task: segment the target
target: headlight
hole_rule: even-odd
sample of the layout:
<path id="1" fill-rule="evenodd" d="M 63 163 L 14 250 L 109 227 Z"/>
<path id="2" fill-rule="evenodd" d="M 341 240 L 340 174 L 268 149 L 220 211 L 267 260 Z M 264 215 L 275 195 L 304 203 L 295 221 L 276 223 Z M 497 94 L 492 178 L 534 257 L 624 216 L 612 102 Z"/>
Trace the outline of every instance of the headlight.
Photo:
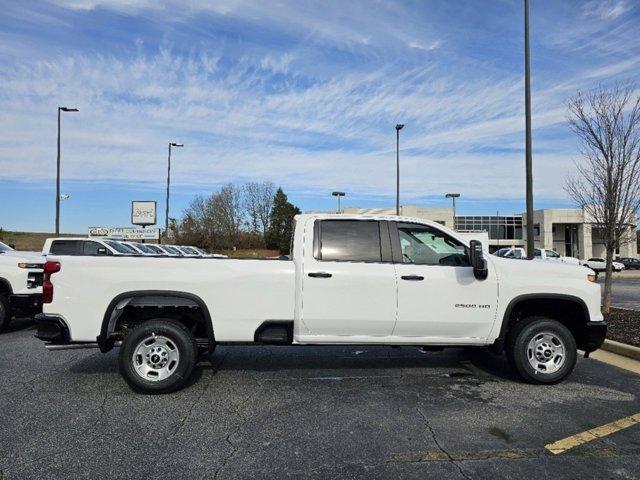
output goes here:
<path id="1" fill-rule="evenodd" d="M 587 276 L 587 280 L 590 282 L 596 282 L 597 279 L 597 275 L 595 274 L 588 274 Z"/>

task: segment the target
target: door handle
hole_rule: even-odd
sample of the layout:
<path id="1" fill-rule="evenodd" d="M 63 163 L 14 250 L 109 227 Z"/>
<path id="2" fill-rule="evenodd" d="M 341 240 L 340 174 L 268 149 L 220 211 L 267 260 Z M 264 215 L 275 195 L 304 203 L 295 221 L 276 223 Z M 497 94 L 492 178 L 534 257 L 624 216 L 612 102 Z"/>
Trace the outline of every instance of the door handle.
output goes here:
<path id="1" fill-rule="evenodd" d="M 411 281 L 420 281 L 424 280 L 424 277 L 423 276 L 415 275 L 405 275 L 400 277 L 402 278 L 400 279 Z"/>
<path id="2" fill-rule="evenodd" d="M 332 277 L 332 274 L 331 273 L 323 272 L 310 272 L 312 273 L 308 273 L 309 278 L 310 277 L 317 278 L 328 278 Z"/>

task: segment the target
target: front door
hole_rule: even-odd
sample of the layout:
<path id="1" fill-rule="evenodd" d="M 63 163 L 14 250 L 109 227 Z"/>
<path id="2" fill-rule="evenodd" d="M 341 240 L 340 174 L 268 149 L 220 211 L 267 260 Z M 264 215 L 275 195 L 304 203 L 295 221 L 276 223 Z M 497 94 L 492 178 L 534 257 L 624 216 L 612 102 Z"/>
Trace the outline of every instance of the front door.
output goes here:
<path id="1" fill-rule="evenodd" d="M 458 240 L 437 228 L 422 224 L 392 222 L 390 228 L 394 253 L 398 286 L 398 319 L 392 335 L 402 337 L 426 337 L 435 343 L 459 340 L 463 343 L 487 337 L 494 323 L 497 306 L 497 280 L 490 263 L 488 279 L 476 280 L 468 256 L 468 249 Z"/>
<path id="2" fill-rule="evenodd" d="M 307 238 L 313 234 L 314 245 L 305 244 L 305 248 L 313 247 L 313 255 L 305 254 L 302 275 L 302 322 L 310 335 L 333 336 L 350 336 L 390 336 L 396 319 L 396 283 L 394 266 L 391 260 L 390 240 L 386 222 L 355 220 L 332 220 L 315 220 L 312 232 L 304 231 Z"/>

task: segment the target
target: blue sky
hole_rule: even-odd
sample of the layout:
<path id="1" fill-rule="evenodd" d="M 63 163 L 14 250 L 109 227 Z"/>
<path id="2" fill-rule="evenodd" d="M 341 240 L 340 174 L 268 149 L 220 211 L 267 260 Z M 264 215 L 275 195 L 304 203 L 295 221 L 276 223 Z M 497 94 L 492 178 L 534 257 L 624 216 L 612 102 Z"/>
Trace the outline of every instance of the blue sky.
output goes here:
<path id="1" fill-rule="evenodd" d="M 62 156 L 63 192 L 71 196 L 62 204 L 62 231 L 83 233 L 89 225 L 127 225 L 131 199 L 154 199 L 164 206 L 167 141 L 183 142 L 187 146 L 174 152 L 172 167 L 172 216 L 178 215 L 194 195 L 214 192 L 222 183 L 270 180 L 281 186 L 304 211 L 334 208 L 331 190 L 346 190 L 345 206 L 393 206 L 395 196 L 395 122 L 407 124 L 401 135 L 402 204 L 449 206 L 442 196 L 448 191 L 461 191 L 460 214 L 524 211 L 524 156 L 522 0 L 477 1 L 310 1 L 62 0 L 19 2 L 0 0 L 0 129 L 0 228 L 51 232 L 54 222 L 56 110 L 59 105 L 78 107 L 80 112 L 63 115 Z M 604 83 L 635 80 L 640 72 L 639 4 L 631 0 L 556 1 L 532 0 L 532 42 L 535 208 L 573 206 L 561 188 L 577 157 L 576 141 L 566 125 L 565 101 L 578 90 Z"/>

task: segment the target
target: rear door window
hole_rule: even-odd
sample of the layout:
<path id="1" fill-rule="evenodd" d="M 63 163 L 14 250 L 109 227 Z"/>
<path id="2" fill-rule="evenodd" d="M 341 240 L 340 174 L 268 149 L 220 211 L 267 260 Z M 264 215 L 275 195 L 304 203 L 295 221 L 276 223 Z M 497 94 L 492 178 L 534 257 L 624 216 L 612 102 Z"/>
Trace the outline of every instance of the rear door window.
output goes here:
<path id="1" fill-rule="evenodd" d="M 49 254 L 56 255 L 78 255 L 79 243 L 81 243 L 77 240 L 56 240 L 52 242 L 50 249 Z"/>
<path id="2" fill-rule="evenodd" d="M 324 261 L 377 262 L 381 262 L 381 250 L 379 221 L 347 220 L 322 220 L 320 224 L 320 245 L 318 259 Z"/>

